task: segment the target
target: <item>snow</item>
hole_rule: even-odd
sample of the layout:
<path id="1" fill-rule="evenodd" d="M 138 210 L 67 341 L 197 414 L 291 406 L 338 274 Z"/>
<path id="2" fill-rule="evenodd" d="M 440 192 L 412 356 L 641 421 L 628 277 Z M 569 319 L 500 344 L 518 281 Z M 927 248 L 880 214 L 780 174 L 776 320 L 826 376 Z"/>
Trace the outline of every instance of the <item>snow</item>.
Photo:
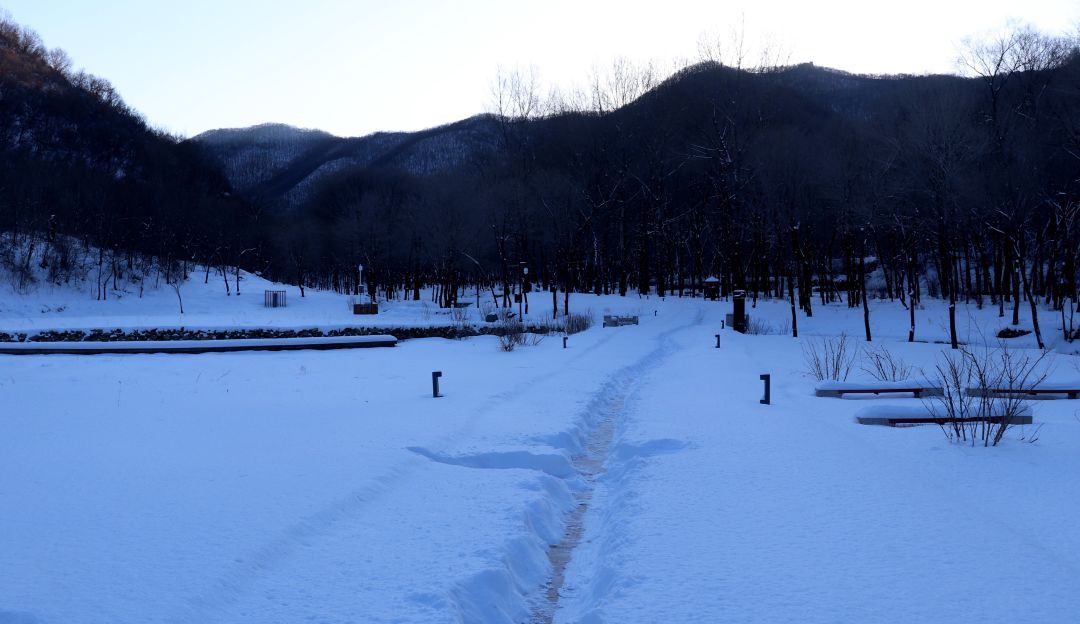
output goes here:
<path id="1" fill-rule="evenodd" d="M 353 315 L 350 300 L 366 301 L 366 295 L 356 297 L 308 288 L 302 298 L 296 286 L 274 283 L 245 272 L 241 272 L 241 294 L 235 294 L 234 274 L 229 275 L 231 295 L 226 296 L 222 275 L 211 273 L 208 283 L 204 281 L 204 273 L 199 269 L 181 287 L 184 311 L 181 315 L 177 297 L 172 288 L 161 282 L 156 289 L 152 280 L 141 287 L 135 283 L 122 284 L 119 291 L 109 291 L 107 300 L 95 300 L 93 280 L 77 287 L 39 284 L 30 295 L 18 295 L 7 286 L 0 286 L 0 333 L 34 333 L 45 329 L 60 330 L 121 329 L 126 330 L 179 329 L 215 331 L 233 329 L 321 329 L 325 331 L 349 327 L 450 326 L 460 322 L 451 311 L 439 309 L 429 298 L 430 292 L 423 292 L 423 300 L 380 302 L 379 315 Z M 265 308 L 263 300 L 263 290 L 286 290 L 288 306 L 282 308 Z M 461 320 L 478 321 L 475 298 L 470 296 L 471 307 L 460 312 Z M 538 304 L 550 313 L 550 298 L 540 295 Z M 490 293 L 481 293 L 484 306 L 491 303 Z"/>
<path id="2" fill-rule="evenodd" d="M 997 449 L 951 444 L 937 427 L 895 429 L 857 426 L 852 417 L 867 403 L 813 397 L 816 381 L 806 375 L 800 342 L 789 335 L 740 335 L 725 329 L 718 350 L 713 337 L 731 303 L 574 294 L 571 311 L 640 316 L 640 326 L 594 328 L 563 341 L 553 338 L 506 354 L 493 337 L 405 340 L 392 349 L 189 354 L 0 356 L 0 622 L 70 623 L 283 622 L 527 622 L 541 611 L 551 570 L 547 547 L 563 540 L 566 518 L 578 500 L 588 500 L 581 542 L 572 553 L 555 613 L 555 622 L 1016 622 L 1071 622 L 1079 611 L 1080 533 L 1073 528 L 1080 506 L 1080 401 L 1040 401 L 1032 407 L 1038 425 L 1014 428 Z M 241 296 L 226 297 L 220 283 L 185 285 L 185 315 L 180 318 L 172 291 L 149 291 L 103 302 L 58 288 L 24 296 L 0 294 L 0 330 L 136 327 L 335 327 L 359 324 L 414 326 L 458 322 L 426 302 L 383 303 L 378 317 L 353 317 L 341 295 L 290 290 L 288 309 L 263 309 L 259 278 L 249 277 Z M 907 312 L 894 302 L 872 305 L 873 342 L 925 372 L 947 351 L 946 307 L 933 301 L 917 313 L 919 343 L 906 343 Z M 861 335 L 861 309 L 816 306 L 813 318 L 799 317 L 799 336 Z M 960 306 L 964 342 L 996 344 L 997 310 Z M 1051 383 L 1074 380 L 1078 358 L 1058 343 Z M 779 329 L 789 317 L 786 301 L 760 302 L 751 314 Z M 590 482 L 578 475 L 576 459 L 598 451 L 605 472 Z M 610 449 L 587 446 L 605 414 L 615 417 Z M 762 372 L 772 374 L 772 405 L 760 405 Z M 548 317 L 550 297 L 538 292 L 530 317 Z M 440 370 L 442 398 L 431 398 L 431 371 Z M 900 407 L 925 411 L 923 401 L 900 399 Z M 1025 335 L 1009 344 L 1031 349 L 1034 338 Z"/>
<path id="3" fill-rule="evenodd" d="M 851 417 L 859 404 L 809 396 L 814 382 L 804 377 L 792 338 L 725 335 L 721 350 L 710 348 L 704 328 L 693 327 L 672 335 L 668 360 L 645 378 L 623 422 L 609 468 L 585 521 L 592 538 L 573 557 L 558 622 L 959 622 L 1072 621 L 1080 605 L 1075 579 L 1080 563 L 1080 535 L 1071 528 L 1080 497 L 1077 410 L 1069 401 L 1046 402 L 1035 407 L 1043 427 L 1037 443 L 1024 443 L 1034 428 L 1018 428 L 1001 449 L 975 449 L 948 443 L 937 427 L 899 429 L 858 426 Z M 928 345 L 889 345 L 909 359 L 931 359 L 936 349 Z M 773 405 L 760 405 L 759 373 L 772 373 Z"/>

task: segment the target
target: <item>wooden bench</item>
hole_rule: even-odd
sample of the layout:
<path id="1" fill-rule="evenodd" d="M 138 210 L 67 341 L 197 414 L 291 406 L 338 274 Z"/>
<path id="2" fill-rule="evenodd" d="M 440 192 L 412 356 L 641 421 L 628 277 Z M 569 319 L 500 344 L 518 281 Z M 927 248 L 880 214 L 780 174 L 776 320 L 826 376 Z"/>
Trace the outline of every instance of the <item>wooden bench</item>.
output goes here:
<path id="1" fill-rule="evenodd" d="M 966 388 L 966 395 L 980 397 L 984 396 L 1004 398 L 1054 399 L 1064 395 L 1067 399 L 1074 400 L 1080 398 L 1080 384 L 1063 387 L 1042 387 L 1023 389 L 993 388 Z"/>
<path id="2" fill-rule="evenodd" d="M 929 424 L 944 425 L 954 423 L 988 422 L 995 424 L 1003 424 L 1007 417 L 1001 413 L 1007 410 L 1016 412 L 1008 420 L 1008 425 L 1025 425 L 1033 423 L 1032 410 L 1025 405 L 1015 406 L 996 404 L 988 406 L 989 414 L 956 418 L 949 417 L 942 405 L 930 404 L 921 406 L 877 405 L 865 408 L 856 413 L 855 417 L 858 424 L 893 426 L 909 426 Z"/>
<path id="3" fill-rule="evenodd" d="M 622 316 L 612 315 L 604 315 L 603 320 L 603 327 L 617 327 L 627 325 L 639 325 L 639 317 L 627 315 Z"/>
<path id="4" fill-rule="evenodd" d="M 1001 416 L 993 416 L 958 418 L 933 417 L 929 416 L 926 417 L 898 417 L 894 418 L 884 417 L 857 417 L 858 424 L 893 426 L 932 424 L 943 425 L 953 423 L 986 422 L 997 424 L 1001 424 L 1005 417 Z M 1009 425 L 1033 424 L 1033 419 L 1031 415 L 1015 415 L 1009 421 Z"/>
<path id="5" fill-rule="evenodd" d="M 815 389 L 815 395 L 819 397 L 826 397 L 841 398 L 846 394 L 866 394 L 875 395 L 905 393 L 913 394 L 915 398 L 944 395 L 944 389 L 924 381 L 904 380 L 895 382 L 859 383 L 854 383 L 830 381 L 820 383 Z"/>

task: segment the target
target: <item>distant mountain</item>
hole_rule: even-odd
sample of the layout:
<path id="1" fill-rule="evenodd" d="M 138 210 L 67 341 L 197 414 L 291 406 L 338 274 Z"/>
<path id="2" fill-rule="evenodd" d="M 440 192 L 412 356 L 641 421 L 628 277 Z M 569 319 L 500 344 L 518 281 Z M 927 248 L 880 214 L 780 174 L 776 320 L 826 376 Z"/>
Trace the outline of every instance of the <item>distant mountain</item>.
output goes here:
<path id="1" fill-rule="evenodd" d="M 482 153 L 488 153 L 496 149 L 497 125 L 489 116 L 478 116 L 450 124 L 417 132 L 381 132 L 362 137 L 343 138 L 318 130 L 301 129 L 286 125 L 269 123 L 245 128 L 211 130 L 192 138 L 227 177 L 235 190 L 254 201 L 296 207 L 308 200 L 316 184 L 330 175 L 344 170 L 382 167 L 398 169 L 410 174 L 425 175 L 450 169 Z"/>

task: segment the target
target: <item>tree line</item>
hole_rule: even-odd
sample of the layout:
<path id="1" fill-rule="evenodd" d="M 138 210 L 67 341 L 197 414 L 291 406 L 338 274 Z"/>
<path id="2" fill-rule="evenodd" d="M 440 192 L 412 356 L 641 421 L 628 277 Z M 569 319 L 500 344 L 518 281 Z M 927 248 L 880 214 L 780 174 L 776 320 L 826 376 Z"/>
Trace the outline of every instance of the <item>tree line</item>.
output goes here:
<path id="1" fill-rule="evenodd" d="M 869 298 L 889 299 L 908 309 L 914 341 L 919 304 L 925 296 L 948 301 L 954 346 L 956 304 L 992 305 L 1015 325 L 1026 306 L 1040 344 L 1039 309 L 1052 311 L 1069 340 L 1077 336 L 1071 320 L 1077 307 L 1080 191 L 1080 56 L 1077 39 L 1019 27 L 966 43 L 960 62 L 964 75 L 863 76 L 769 59 L 748 67 L 741 52 L 706 46 L 700 61 L 664 77 L 656 67 L 618 60 L 581 90 L 545 92 L 536 71 L 501 72 L 494 81 L 491 111 L 469 127 L 483 127 L 484 140 L 461 139 L 453 166 L 428 172 L 377 162 L 322 175 L 299 208 L 232 193 L 222 173 L 212 170 L 199 145 L 152 132 L 114 96 L 52 61 L 43 46 L 22 55 L 37 58 L 38 79 L 8 71 L 14 38 L 3 30 L 4 94 L 0 116 L 22 120 L 3 132 L 6 166 L 1 181 L 4 231 L 75 234 L 115 257 L 134 250 L 162 268 L 198 263 L 224 274 L 243 268 L 296 285 L 390 298 L 419 298 L 425 288 L 444 307 L 475 298 L 508 306 L 520 290 L 549 292 L 554 315 L 567 313 L 570 292 L 696 296 L 708 276 L 718 278 L 724 295 L 743 289 L 749 297 L 788 300 L 793 328 L 818 305 L 841 302 L 870 314 Z M 60 153 L 94 154 L 93 159 L 41 159 L 23 149 L 27 130 Z M 62 97 L 34 82 L 63 81 Z M 115 112 L 105 128 L 95 107 Z M 125 141 L 124 127 L 140 139 Z"/>
<path id="2" fill-rule="evenodd" d="M 294 265 L 276 264 L 289 278 L 344 291 L 358 289 L 356 265 L 364 264 L 369 288 L 384 297 L 419 296 L 419 285 L 436 283 L 438 301 L 447 306 L 475 291 L 503 306 L 520 286 L 563 292 L 698 294 L 706 277 L 717 276 L 724 293 L 745 289 L 750 297 L 789 299 L 796 333 L 799 312 L 812 316 L 815 305 L 840 301 L 869 313 L 868 296 L 895 300 L 911 312 L 909 339 L 914 340 L 918 305 L 924 296 L 948 300 L 954 345 L 956 303 L 994 306 L 1018 325 L 1021 304 L 1030 308 L 1039 342 L 1038 304 L 1059 313 L 1068 338 L 1077 301 L 1077 219 L 1080 172 L 1080 62 L 1076 38 L 1050 36 L 1022 26 L 966 45 L 961 61 L 967 76 L 858 76 L 807 65 L 742 67 L 717 55 L 658 81 L 655 70 L 619 62 L 582 92 L 543 95 L 535 72 L 513 72 L 496 78 L 490 122 L 498 136 L 499 150 L 482 153 L 448 174 L 415 177 L 398 169 L 364 168 L 344 171 L 324 182 L 310 202 L 303 226 L 281 241 Z"/>

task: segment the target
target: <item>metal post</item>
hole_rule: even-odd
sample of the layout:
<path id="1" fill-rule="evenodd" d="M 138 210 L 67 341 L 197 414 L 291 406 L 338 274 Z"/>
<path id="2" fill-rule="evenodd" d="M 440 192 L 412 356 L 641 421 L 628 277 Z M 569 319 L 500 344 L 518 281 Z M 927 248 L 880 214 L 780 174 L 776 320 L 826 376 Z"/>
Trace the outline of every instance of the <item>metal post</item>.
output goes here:
<path id="1" fill-rule="evenodd" d="M 567 344 L 568 338 L 567 336 L 563 336 L 562 338 L 563 344 L 563 348 L 565 349 L 567 348 Z"/>
<path id="2" fill-rule="evenodd" d="M 716 347 L 714 348 L 720 348 L 720 334 L 717 334 L 715 335 L 716 339 Z"/>
<path id="3" fill-rule="evenodd" d="M 721 321 L 721 330 L 726 329 L 726 322 L 723 318 Z"/>
<path id="4" fill-rule="evenodd" d="M 433 371 L 432 374 L 432 378 L 433 398 L 440 398 L 439 383 L 439 379 L 442 375 L 442 371 Z"/>
<path id="5" fill-rule="evenodd" d="M 761 404 L 767 405 L 771 404 L 771 374 L 762 374 L 758 377 L 764 382 L 764 397 L 760 401 Z"/>

